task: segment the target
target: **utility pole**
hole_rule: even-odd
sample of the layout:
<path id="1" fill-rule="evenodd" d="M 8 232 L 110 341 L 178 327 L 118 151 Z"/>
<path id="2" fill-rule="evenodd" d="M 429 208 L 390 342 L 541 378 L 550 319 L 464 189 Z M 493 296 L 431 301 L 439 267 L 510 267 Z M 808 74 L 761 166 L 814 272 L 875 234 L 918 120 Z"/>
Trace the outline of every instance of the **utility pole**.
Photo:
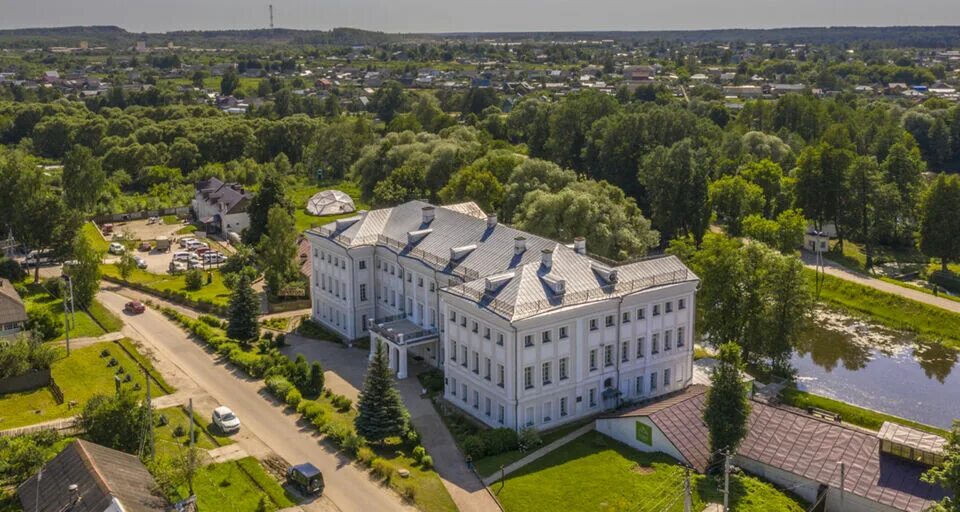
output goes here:
<path id="1" fill-rule="evenodd" d="M 271 30 L 275 29 L 274 28 L 274 19 L 273 6 L 271 3 L 269 6 L 270 27 Z"/>
<path id="2" fill-rule="evenodd" d="M 844 497 L 845 475 L 845 463 L 842 461 L 840 461 L 840 486 L 839 490 L 840 502 L 840 510 L 844 510 Z"/>
<path id="3" fill-rule="evenodd" d="M 685 468 L 684 489 L 684 512 L 692 512 L 692 499 L 691 490 L 690 471 L 689 467 Z"/>
<path id="4" fill-rule="evenodd" d="M 188 403 L 190 427 L 189 428 L 188 451 L 188 466 L 189 476 L 188 481 L 189 493 L 192 497 L 194 494 L 193 482 L 194 462 L 194 425 L 195 421 L 193 411 L 192 398 L 190 398 Z"/>
<path id="5" fill-rule="evenodd" d="M 729 512 L 729 487 L 730 465 L 730 456 L 729 452 L 723 452 L 724 456 L 724 478 L 723 501 L 723 512 Z"/>
<path id="6" fill-rule="evenodd" d="M 66 279 L 67 284 L 62 291 L 63 298 L 64 314 L 65 339 L 66 351 L 67 356 L 69 356 L 71 351 L 70 346 L 70 330 L 72 325 L 73 295 L 72 280 L 69 275 L 64 275 L 63 278 Z"/>
<path id="7" fill-rule="evenodd" d="M 154 426 L 152 418 L 151 384 L 151 380 L 146 368 L 145 367 L 141 367 L 144 373 L 146 385 L 147 425 L 148 430 L 147 433 L 149 445 L 148 449 L 148 453 L 150 460 L 153 460 L 155 455 L 155 450 L 153 430 Z"/>

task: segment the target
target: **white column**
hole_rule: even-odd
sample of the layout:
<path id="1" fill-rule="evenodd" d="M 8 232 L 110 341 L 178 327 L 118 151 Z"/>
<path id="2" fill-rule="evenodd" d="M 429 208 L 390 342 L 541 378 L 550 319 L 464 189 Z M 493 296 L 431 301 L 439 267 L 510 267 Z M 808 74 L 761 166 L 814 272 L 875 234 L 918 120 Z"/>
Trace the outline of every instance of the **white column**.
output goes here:
<path id="1" fill-rule="evenodd" d="M 407 347 L 402 345 L 399 349 L 399 367 L 397 375 L 397 379 L 403 379 L 407 378 Z"/>
<path id="2" fill-rule="evenodd" d="M 371 330 L 369 333 L 370 339 L 370 343 L 369 360 L 373 360 L 375 356 L 377 345 L 380 344 L 376 334 Z"/>
<path id="3" fill-rule="evenodd" d="M 389 366 L 392 371 L 396 368 L 396 361 L 397 357 L 396 354 L 396 350 L 391 346 L 393 344 L 387 343 L 387 348 L 389 355 Z"/>

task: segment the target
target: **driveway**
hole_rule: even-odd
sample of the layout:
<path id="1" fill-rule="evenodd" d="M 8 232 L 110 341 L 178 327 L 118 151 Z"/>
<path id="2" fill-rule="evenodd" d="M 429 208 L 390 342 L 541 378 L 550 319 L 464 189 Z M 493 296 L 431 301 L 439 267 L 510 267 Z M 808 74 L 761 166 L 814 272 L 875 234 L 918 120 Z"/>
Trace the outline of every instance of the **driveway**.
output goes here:
<path id="1" fill-rule="evenodd" d="M 122 314 L 123 305 L 130 299 L 113 291 L 101 290 L 98 297 L 107 308 L 121 316 L 126 322 L 124 334 L 143 343 L 159 359 L 176 367 L 180 376 L 170 382 L 183 392 L 208 395 L 217 402 L 230 406 L 244 423 L 240 434 L 236 436 L 239 446 L 252 455 L 262 457 L 273 451 L 291 465 L 309 460 L 323 471 L 327 486 L 323 500 L 329 499 L 344 512 L 414 510 L 403 504 L 397 494 L 373 481 L 368 473 L 354 466 L 348 457 L 343 456 L 316 435 L 312 427 L 300 424 L 295 415 L 287 413 L 282 406 L 270 399 L 261 382 L 247 378 L 243 372 L 220 363 L 200 345 L 188 338 L 182 330 L 153 309 L 134 316 Z"/>
<path id="2" fill-rule="evenodd" d="M 452 436 L 428 398 L 420 396 L 421 387 L 416 375 L 428 367 L 424 364 L 410 360 L 410 378 L 398 381 L 398 388 L 411 417 L 411 421 L 421 437 L 421 442 L 433 458 L 435 467 L 445 487 L 461 512 L 489 512 L 502 510 L 499 505 L 476 475 L 467 469 L 464 459 Z M 292 358 L 301 353 L 308 361 L 319 360 L 325 371 L 325 385 L 336 393 L 344 395 L 355 401 L 363 384 L 368 362 L 368 351 L 356 348 L 348 348 L 339 343 L 313 340 L 290 333 L 286 339 L 290 346 L 284 348 L 283 352 Z"/>

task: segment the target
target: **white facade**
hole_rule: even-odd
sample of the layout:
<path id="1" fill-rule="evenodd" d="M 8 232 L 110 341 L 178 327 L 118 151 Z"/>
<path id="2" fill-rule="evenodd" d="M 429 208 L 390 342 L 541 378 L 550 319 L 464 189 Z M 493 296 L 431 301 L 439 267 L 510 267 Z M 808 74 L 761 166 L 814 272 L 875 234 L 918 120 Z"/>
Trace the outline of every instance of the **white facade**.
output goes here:
<path id="1" fill-rule="evenodd" d="M 191 204 L 191 206 L 198 221 L 204 222 L 209 218 L 215 225 L 220 233 L 241 233 L 250 226 L 249 216 L 246 211 L 250 198 L 243 188 L 236 184 L 228 184 L 214 178 L 199 184 Z"/>
<path id="2" fill-rule="evenodd" d="M 416 355 L 445 372 L 444 398 L 478 420 L 493 427 L 547 429 L 630 402 L 685 388 L 692 380 L 693 343 L 696 277 L 682 269 L 684 278 L 623 291 L 617 288 L 636 282 L 609 276 L 609 269 L 586 256 L 581 240 L 577 250 L 542 239 L 496 224 L 496 218 L 481 219 L 467 207 L 439 208 L 434 221 L 432 206 L 424 206 L 424 219 L 403 220 L 421 209 L 405 204 L 388 211 L 365 212 L 307 233 L 312 252 L 311 293 L 314 319 L 349 340 L 370 335 L 372 353 L 377 343 L 387 343 L 391 364 L 400 379 L 408 376 L 407 356 Z M 489 285 L 492 278 L 505 287 L 526 287 L 512 296 L 516 309 L 495 309 L 485 302 L 509 292 L 488 291 L 479 301 L 462 288 Z M 437 243 L 437 236 L 455 238 L 469 227 L 483 233 L 473 245 L 452 238 L 448 244 Z M 549 294 L 536 314 L 520 314 L 533 292 Z M 450 258 L 444 262 L 421 241 L 422 237 L 448 249 Z M 558 294 L 545 293 L 540 282 L 560 283 Z M 469 269 L 459 261 L 509 274 Z M 630 264 L 641 269 L 661 264 L 653 261 Z M 572 274 L 564 291 L 563 276 L 568 268 Z M 669 259 L 669 268 L 682 267 L 676 259 Z M 404 224 L 399 235 L 391 224 Z M 397 241 L 406 232 L 409 243 Z M 605 275 L 610 284 L 597 285 Z"/>

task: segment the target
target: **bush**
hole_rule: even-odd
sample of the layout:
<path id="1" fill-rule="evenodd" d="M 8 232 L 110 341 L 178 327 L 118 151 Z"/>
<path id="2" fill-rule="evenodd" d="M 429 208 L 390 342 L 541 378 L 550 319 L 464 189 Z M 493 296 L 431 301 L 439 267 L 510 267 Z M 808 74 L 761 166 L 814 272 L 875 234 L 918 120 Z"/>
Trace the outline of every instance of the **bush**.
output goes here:
<path id="1" fill-rule="evenodd" d="M 314 401 L 306 400 L 302 400 L 300 404 L 306 404 L 302 409 L 301 413 L 309 420 L 313 420 L 317 417 L 325 414 L 325 410 L 323 406 L 319 403 Z"/>
<path id="2" fill-rule="evenodd" d="M 262 335 L 262 339 L 272 343 L 274 336 L 272 331 L 267 331 Z"/>
<path id="3" fill-rule="evenodd" d="M 394 472 L 394 468 L 390 462 L 380 457 L 376 457 L 371 462 L 371 469 L 373 474 L 378 477 L 385 479 L 388 483 L 391 479 Z"/>
<path id="4" fill-rule="evenodd" d="M 185 285 L 187 290 L 195 291 L 201 289 L 203 285 L 204 279 L 203 273 L 198 269 L 194 269 L 187 272 L 185 276 Z M 186 298 L 186 295 L 184 294 L 183 298 Z"/>
<path id="5" fill-rule="evenodd" d="M 282 334 L 279 334 L 274 338 L 275 342 L 275 346 L 280 347 L 282 347 L 286 345 L 286 334 L 284 333 L 280 333 Z"/>
<path id="6" fill-rule="evenodd" d="M 535 449 L 542 445 L 542 440 L 538 431 L 530 426 L 520 430 L 518 443 L 520 451 L 527 451 Z"/>
<path id="7" fill-rule="evenodd" d="M 432 468 L 433 466 L 433 461 L 432 456 L 428 455 L 425 455 L 420 461 L 422 469 L 427 470 Z"/>
<path id="8" fill-rule="evenodd" d="M 12 259 L 4 257 L 0 257 L 0 277 L 5 278 L 11 282 L 17 282 L 26 277 L 26 273 L 18 262 Z"/>
<path id="9" fill-rule="evenodd" d="M 419 374 L 418 377 L 423 387 L 430 393 L 442 393 L 444 386 L 444 377 L 442 372 L 438 370 L 430 370 L 430 371 Z"/>
<path id="10" fill-rule="evenodd" d="M 295 388 L 289 390 L 285 396 L 285 401 L 288 405 L 296 407 L 302 399 L 302 395 L 300 391 Z"/>
<path id="11" fill-rule="evenodd" d="M 367 443 L 366 439 L 359 435 L 353 430 L 349 430 L 342 440 L 341 447 L 355 456 L 361 448 L 367 447 Z"/>
<path id="12" fill-rule="evenodd" d="M 312 425 L 316 428 L 322 432 L 326 428 L 328 420 L 325 415 L 321 413 L 314 417 L 311 421 Z"/>
<path id="13" fill-rule="evenodd" d="M 224 356 L 228 356 L 236 350 L 242 350 L 238 343 L 231 342 L 226 342 L 216 347 L 216 352 L 220 355 Z"/>
<path id="14" fill-rule="evenodd" d="M 264 375 L 268 361 L 266 358 L 259 354 L 246 351 L 232 343 L 227 343 L 222 346 L 232 345 L 236 346 L 230 352 L 228 357 L 230 362 L 244 370 L 250 376 L 258 378 Z"/>
<path id="15" fill-rule="evenodd" d="M 477 459 L 487 456 L 487 451 L 486 444 L 480 435 L 470 435 L 464 439 L 463 444 L 464 452 L 475 459 Z"/>
<path id="16" fill-rule="evenodd" d="M 211 315 L 203 314 L 198 317 L 199 321 L 214 328 L 224 328 L 224 322 L 218 318 Z"/>
<path id="17" fill-rule="evenodd" d="M 361 447 L 357 452 L 357 458 L 360 463 L 366 465 L 364 466 L 370 467 L 371 463 L 376 457 L 375 453 L 371 448 L 367 447 Z"/>
<path id="18" fill-rule="evenodd" d="M 174 437 L 182 437 L 186 435 L 186 431 L 183 425 L 178 424 L 174 429 L 173 432 Z"/>
<path id="19" fill-rule="evenodd" d="M 26 328 L 45 341 L 52 340 L 58 337 L 62 330 L 63 325 L 61 320 L 51 312 L 45 309 L 33 309 L 28 312 L 28 319 L 26 324 Z"/>
<path id="20" fill-rule="evenodd" d="M 404 499 L 411 503 L 414 503 L 417 493 L 417 487 L 413 482 L 405 481 L 400 482 L 398 491 Z"/>
<path id="21" fill-rule="evenodd" d="M 342 395 L 334 395 L 331 399 L 332 404 L 336 408 L 338 412 L 344 413 L 350 410 L 352 405 L 352 401 L 348 398 Z"/>
<path id="22" fill-rule="evenodd" d="M 518 449 L 519 438 L 517 433 L 513 430 L 508 428 L 498 428 L 482 432 L 485 442 L 485 447 L 489 455 L 494 455 Z"/>
<path id="23" fill-rule="evenodd" d="M 293 389 L 293 385 L 283 376 L 275 375 L 266 379 L 266 386 L 274 396 L 281 399 L 285 399 L 290 390 Z"/>
<path id="24" fill-rule="evenodd" d="M 426 451 L 423 447 L 418 445 L 412 451 L 412 456 L 416 462 L 421 462 L 424 456 L 426 456 Z"/>

